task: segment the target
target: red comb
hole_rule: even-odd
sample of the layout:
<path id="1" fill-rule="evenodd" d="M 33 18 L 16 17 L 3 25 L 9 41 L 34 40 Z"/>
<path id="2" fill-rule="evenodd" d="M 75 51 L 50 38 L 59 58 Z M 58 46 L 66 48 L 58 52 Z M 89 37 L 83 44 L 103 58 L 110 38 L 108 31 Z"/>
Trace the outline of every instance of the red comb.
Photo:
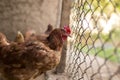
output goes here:
<path id="1" fill-rule="evenodd" d="M 65 25 L 64 28 L 68 34 L 72 34 L 71 33 L 70 27 Z"/>

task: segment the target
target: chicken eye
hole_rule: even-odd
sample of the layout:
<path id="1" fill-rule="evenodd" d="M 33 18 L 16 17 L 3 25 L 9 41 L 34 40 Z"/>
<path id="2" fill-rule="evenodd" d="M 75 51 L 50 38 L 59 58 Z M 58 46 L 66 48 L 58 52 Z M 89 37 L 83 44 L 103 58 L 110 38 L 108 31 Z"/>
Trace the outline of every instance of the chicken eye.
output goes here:
<path id="1" fill-rule="evenodd" d="M 62 29 L 61 30 L 62 33 L 66 33 L 66 30 Z"/>

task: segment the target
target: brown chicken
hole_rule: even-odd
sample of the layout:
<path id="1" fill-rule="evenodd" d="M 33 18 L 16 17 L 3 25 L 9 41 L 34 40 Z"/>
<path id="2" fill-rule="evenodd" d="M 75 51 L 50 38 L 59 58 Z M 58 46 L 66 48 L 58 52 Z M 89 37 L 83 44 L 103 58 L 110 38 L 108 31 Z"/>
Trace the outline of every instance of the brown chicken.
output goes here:
<path id="1" fill-rule="evenodd" d="M 47 27 L 47 30 L 43 33 L 39 35 L 38 36 L 34 30 L 28 30 L 25 34 L 25 40 L 35 40 L 44 41 L 49 35 L 52 31 L 53 29 L 53 27 L 50 23 Z"/>
<path id="2" fill-rule="evenodd" d="M 49 34 L 48 35 L 52 32 L 53 29 L 53 26 L 50 24 L 49 23 L 47 30 L 46 29 L 45 34 Z"/>
<path id="3" fill-rule="evenodd" d="M 63 43 L 67 38 L 70 34 L 71 32 L 69 27 L 67 26 L 66 25 L 63 29 L 59 28 L 57 28 L 53 30 L 52 31 L 44 41 L 41 42 L 37 40 L 32 41 L 30 40 L 20 43 L 14 42 L 9 43 L 6 41 L 6 37 L 2 35 L 0 35 L 0 43 L 1 41 L 0 48 L 0 71 L 2 74 L 6 79 L 7 80 L 29 80 L 36 77 L 36 76 L 40 75 L 45 72 L 52 69 L 57 66 L 60 61 L 62 47 Z M 2 44 L 3 42 L 4 44 L 4 45 Z"/>

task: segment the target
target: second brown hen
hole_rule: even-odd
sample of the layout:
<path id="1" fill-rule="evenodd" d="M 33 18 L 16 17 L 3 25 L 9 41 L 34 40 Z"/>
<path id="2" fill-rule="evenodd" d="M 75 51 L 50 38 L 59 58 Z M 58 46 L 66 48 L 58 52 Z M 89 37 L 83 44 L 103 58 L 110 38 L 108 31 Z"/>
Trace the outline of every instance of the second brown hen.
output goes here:
<path id="1" fill-rule="evenodd" d="M 35 40 L 44 41 L 49 35 L 52 31 L 53 29 L 53 27 L 50 23 L 47 27 L 47 29 L 44 33 L 38 34 L 40 35 L 36 34 L 37 33 L 33 30 L 28 30 L 25 34 L 25 40 Z"/>

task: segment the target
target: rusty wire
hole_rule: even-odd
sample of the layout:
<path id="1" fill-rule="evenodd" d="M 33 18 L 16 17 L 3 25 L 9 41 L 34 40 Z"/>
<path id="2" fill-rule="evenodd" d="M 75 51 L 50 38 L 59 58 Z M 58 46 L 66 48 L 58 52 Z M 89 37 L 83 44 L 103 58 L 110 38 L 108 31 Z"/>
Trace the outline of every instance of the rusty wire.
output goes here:
<path id="1" fill-rule="evenodd" d="M 73 0 L 71 12 L 70 21 L 70 25 L 72 29 L 72 38 L 68 39 L 68 48 L 66 66 L 66 72 L 69 73 L 71 80 L 120 80 L 120 38 L 119 34 L 120 30 L 120 6 L 119 0 Z M 112 17 L 116 17 L 114 16 L 118 16 L 114 19 L 116 20 L 112 19 Z"/>

